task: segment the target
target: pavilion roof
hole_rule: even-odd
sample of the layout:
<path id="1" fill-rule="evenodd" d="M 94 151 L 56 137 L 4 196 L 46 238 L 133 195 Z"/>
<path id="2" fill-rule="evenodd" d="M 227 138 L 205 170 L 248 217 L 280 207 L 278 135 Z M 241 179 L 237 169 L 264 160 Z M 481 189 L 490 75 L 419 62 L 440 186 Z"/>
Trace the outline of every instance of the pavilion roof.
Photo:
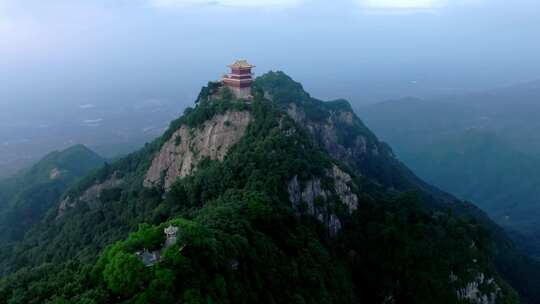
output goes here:
<path id="1" fill-rule="evenodd" d="M 252 68 L 256 66 L 252 65 L 245 60 L 237 60 L 236 62 L 228 66 L 231 68 Z"/>

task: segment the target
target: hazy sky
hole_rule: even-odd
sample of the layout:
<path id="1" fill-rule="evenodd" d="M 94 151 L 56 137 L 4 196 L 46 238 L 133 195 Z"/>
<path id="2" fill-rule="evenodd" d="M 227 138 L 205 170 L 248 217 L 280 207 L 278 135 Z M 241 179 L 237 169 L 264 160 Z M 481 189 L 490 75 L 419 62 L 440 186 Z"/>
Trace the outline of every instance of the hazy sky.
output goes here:
<path id="1" fill-rule="evenodd" d="M 457 90 L 496 86 L 540 78 L 540 0 L 223 0 L 0 0 L 0 113 L 15 111 L 12 106 L 19 105 L 23 112 L 72 104 L 128 102 L 133 99 L 166 98 L 188 105 L 207 80 L 218 78 L 225 70 L 225 66 L 237 58 L 246 58 L 257 65 L 257 74 L 272 69 L 283 70 L 302 82 L 315 95 L 325 98 L 347 97 L 357 102 L 393 97 L 423 90 L 445 93 Z"/>

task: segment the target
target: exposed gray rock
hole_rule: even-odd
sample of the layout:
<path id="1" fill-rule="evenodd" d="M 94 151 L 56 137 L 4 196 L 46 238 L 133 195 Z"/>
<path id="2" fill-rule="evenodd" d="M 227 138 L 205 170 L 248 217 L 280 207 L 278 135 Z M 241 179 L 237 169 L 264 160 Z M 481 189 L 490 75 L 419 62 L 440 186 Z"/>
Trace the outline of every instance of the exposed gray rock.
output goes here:
<path id="1" fill-rule="evenodd" d="M 339 125 L 354 126 L 355 122 L 355 117 L 353 113 L 349 111 L 336 111 L 332 112 L 326 121 L 314 121 L 307 119 L 303 110 L 292 102 L 287 109 L 287 114 L 297 123 L 307 128 L 309 132 L 313 135 L 317 143 L 327 150 L 334 158 L 350 165 L 353 160 L 364 159 L 368 153 L 372 153 L 378 155 L 379 151 L 377 146 L 372 144 L 368 149 L 368 141 L 364 136 L 358 135 L 352 139 L 352 144 L 347 147 L 340 143 L 338 133 Z"/>
<path id="2" fill-rule="evenodd" d="M 330 214 L 328 222 L 329 235 L 334 236 L 338 234 L 342 227 L 341 222 L 338 217 L 334 214 Z"/>
<path id="3" fill-rule="evenodd" d="M 75 198 L 68 196 L 63 199 L 59 205 L 57 218 L 62 216 L 68 208 L 74 208 L 78 203 L 83 202 L 87 204 L 91 208 L 95 208 L 101 205 L 100 196 L 102 191 L 119 187 L 124 183 L 123 179 L 118 177 L 117 173 L 113 173 L 108 179 L 100 183 L 97 183 L 91 186 L 82 193 L 79 197 Z"/>
<path id="4" fill-rule="evenodd" d="M 392 304 L 396 303 L 395 299 L 393 295 L 390 295 L 386 296 L 382 303 L 385 304 Z"/>
<path id="5" fill-rule="evenodd" d="M 50 179 L 52 180 L 57 179 L 61 177 L 61 172 L 58 168 L 54 168 L 50 171 L 49 178 Z"/>
<path id="6" fill-rule="evenodd" d="M 338 166 L 333 165 L 331 169 L 326 170 L 324 178 L 330 178 L 333 182 L 333 189 L 324 189 L 321 185 L 321 178 L 317 177 L 307 180 L 302 189 L 296 175 L 289 182 L 287 187 L 290 200 L 294 209 L 298 211 L 302 211 L 302 204 L 305 204 L 306 213 L 313 216 L 328 227 L 330 235 L 335 236 L 341 230 L 342 226 L 341 222 L 334 212 L 331 204 L 337 203 L 329 200 L 336 194 L 340 201 L 348 207 L 350 213 L 358 208 L 358 196 L 352 190 L 350 186 L 352 179 L 350 175 L 343 171 Z"/>
<path id="7" fill-rule="evenodd" d="M 457 290 L 457 295 L 460 300 L 466 300 L 474 304 L 496 304 L 499 295 L 501 291 L 501 289 L 498 285 L 493 278 L 486 278 L 484 274 L 480 273 L 474 280 L 468 283 L 463 287 Z M 485 290 L 487 289 L 480 286 L 489 287 L 488 289 L 493 291 L 486 293 L 481 290 Z M 453 274 L 451 274 L 451 282 L 453 278 L 455 280 L 458 278 Z"/>
<path id="8" fill-rule="evenodd" d="M 351 176 L 343 171 L 338 167 L 334 165 L 329 173 L 328 172 L 329 176 L 333 178 L 335 190 L 341 201 L 347 206 L 349 211 L 352 212 L 358 208 L 358 196 L 354 193 L 349 185 L 353 182 Z"/>
<path id="9" fill-rule="evenodd" d="M 273 101 L 273 97 L 270 93 L 266 92 L 264 92 L 264 98 L 269 100 L 272 101 Z"/>
<path id="10" fill-rule="evenodd" d="M 193 128 L 184 125 L 178 129 L 162 147 L 158 154 L 154 158 L 150 167 L 146 174 L 144 181 L 144 187 L 163 186 L 165 190 L 169 190 L 173 183 L 179 178 L 185 177 L 193 172 L 201 160 L 207 157 L 213 160 L 223 160 L 228 150 L 242 138 L 251 119 L 250 113 L 246 111 L 228 111 L 221 115 L 217 115 L 212 118 L 199 127 Z"/>
<path id="11" fill-rule="evenodd" d="M 289 199 L 293 205 L 293 206 L 296 210 L 302 199 L 302 195 L 299 182 L 298 181 L 298 176 L 295 175 L 289 182 L 287 187 L 288 189 Z"/>
<path id="12" fill-rule="evenodd" d="M 347 112 L 341 111 L 343 112 L 339 112 L 339 119 L 347 124 L 347 125 L 352 126 L 353 126 L 354 122 L 354 114 L 351 112 Z"/>
<path id="13" fill-rule="evenodd" d="M 306 117 L 305 114 L 296 104 L 292 103 L 291 103 L 287 109 L 287 114 L 296 122 L 302 125 L 305 125 L 306 121 Z M 267 93 L 265 91 L 265 98 Z"/>

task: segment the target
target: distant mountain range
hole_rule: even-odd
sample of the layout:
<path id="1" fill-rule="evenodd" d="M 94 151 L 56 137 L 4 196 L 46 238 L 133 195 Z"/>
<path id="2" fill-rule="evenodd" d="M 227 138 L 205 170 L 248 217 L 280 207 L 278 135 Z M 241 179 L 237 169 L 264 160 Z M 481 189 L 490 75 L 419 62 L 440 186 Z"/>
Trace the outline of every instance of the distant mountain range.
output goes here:
<path id="1" fill-rule="evenodd" d="M 399 158 L 412 168 L 421 177 L 429 182 L 462 198 L 472 201 L 490 214 L 492 218 L 500 224 L 510 229 L 531 253 L 540 256 L 540 224 L 540 81 L 528 83 L 479 93 L 474 93 L 435 100 L 423 100 L 415 98 L 408 98 L 383 102 L 358 109 L 360 115 L 366 122 L 384 140 L 393 146 Z"/>

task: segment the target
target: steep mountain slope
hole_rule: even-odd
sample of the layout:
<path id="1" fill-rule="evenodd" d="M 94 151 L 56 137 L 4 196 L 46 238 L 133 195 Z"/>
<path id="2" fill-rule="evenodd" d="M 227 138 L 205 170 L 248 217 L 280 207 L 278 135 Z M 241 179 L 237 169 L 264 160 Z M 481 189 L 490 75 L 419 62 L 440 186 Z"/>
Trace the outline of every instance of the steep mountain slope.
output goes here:
<path id="1" fill-rule="evenodd" d="M 26 230 L 43 217 L 44 213 L 56 203 L 66 189 L 78 179 L 104 164 L 104 160 L 98 155 L 84 146 L 78 145 L 64 150 L 50 153 L 30 168 L 25 170 L 10 178 L 0 182 L 0 244 L 20 239 Z"/>
<path id="2" fill-rule="evenodd" d="M 0 265 L 9 274 L 0 283 L 0 300 L 12 303 L 46 302 L 61 303 L 191 303 L 210 302 L 235 303 L 518 303 L 516 295 L 500 276 L 493 260 L 501 261 L 501 251 L 513 251 L 505 236 L 474 206 L 461 202 L 419 180 L 394 157 L 391 149 L 376 138 L 353 113 L 346 101 L 322 102 L 310 97 L 300 85 L 281 72 L 271 72 L 258 78 L 253 89 L 254 99 L 249 102 L 233 99 L 230 91 L 213 82 L 201 91 L 196 107 L 174 122 L 163 136 L 141 150 L 89 176 L 65 193 L 57 207 L 19 243 Z M 534 279 L 531 292 L 523 294 L 534 299 Z M 172 233 L 174 237 L 164 236 L 165 227 Z M 496 246 L 487 229 L 492 229 Z"/>
<path id="3" fill-rule="evenodd" d="M 368 123 L 385 140 L 392 144 L 400 158 L 417 173 L 429 182 L 462 198 L 472 201 L 490 214 L 492 218 L 500 224 L 523 235 L 529 252 L 536 256 L 540 256 L 540 242 L 538 242 L 540 205 L 538 204 L 540 176 L 536 168 L 540 168 L 540 150 L 536 146 L 540 139 L 537 132 L 538 124 L 540 90 L 531 84 L 520 87 L 514 87 L 482 94 L 473 94 L 442 102 L 408 99 L 386 102 L 361 109 L 362 114 Z"/>
<path id="4" fill-rule="evenodd" d="M 425 207 L 436 210 L 446 210 L 450 208 L 457 214 L 475 218 L 491 229 L 492 236 L 496 241 L 496 263 L 499 269 L 506 276 L 528 301 L 536 302 L 540 295 L 537 291 L 540 286 L 540 264 L 521 253 L 509 239 L 504 231 L 498 227 L 490 220 L 480 210 L 470 203 L 462 202 L 417 178 L 411 171 L 395 158 L 390 148 L 384 142 L 379 142 L 354 114 L 347 102 L 341 110 L 356 118 L 354 131 L 343 123 L 338 130 L 348 130 L 350 133 L 342 133 L 339 138 L 334 134 L 326 134 L 326 139 L 331 138 L 338 139 L 338 146 L 349 153 L 346 157 L 343 153 L 336 153 L 331 144 L 326 146 L 332 156 L 349 164 L 350 168 L 360 175 L 366 175 L 392 190 L 405 191 L 416 191 L 421 197 Z M 385 103 L 380 106 L 387 107 L 388 116 L 371 112 L 361 111 L 362 115 L 379 115 L 378 126 L 395 134 L 393 138 L 397 142 L 412 142 L 411 147 L 416 141 L 426 140 L 419 137 L 427 136 L 427 140 L 435 140 L 436 136 L 429 132 L 408 132 L 411 136 L 406 136 L 402 132 L 407 132 L 407 128 L 421 129 L 417 126 L 433 127 L 437 130 L 443 130 L 447 127 L 457 123 L 453 118 L 458 117 L 466 121 L 471 118 L 471 113 L 452 103 L 445 103 L 443 113 L 449 113 L 448 117 L 431 116 L 430 113 L 440 111 L 440 105 L 428 104 L 423 112 L 417 112 L 413 115 L 404 115 L 400 109 L 394 109 L 391 103 Z M 321 112 L 316 109 L 324 108 L 323 103 L 336 111 L 335 103 L 344 105 L 342 101 L 324 103 L 312 98 L 302 89 L 301 85 L 293 81 L 285 75 L 278 73 L 270 73 L 258 79 L 259 84 L 264 81 L 264 87 L 267 97 L 275 96 L 277 101 L 290 112 L 291 103 L 304 103 L 304 111 L 311 114 L 312 120 L 316 120 L 321 117 Z M 370 137 L 377 142 L 377 148 L 368 150 L 357 144 Z M 308 128 L 320 142 L 320 133 L 312 130 L 308 123 Z M 426 103 L 413 99 L 405 99 L 406 103 Z M 358 153 L 351 157 L 354 151 L 368 151 L 362 156 Z M 331 123 L 336 117 L 348 115 L 342 113 L 327 120 Z M 415 116 L 419 113 L 423 114 L 422 119 L 415 120 Z M 403 126 L 396 126 L 395 121 L 404 121 Z M 536 92 L 535 86 L 531 89 Z M 415 112 L 414 108 L 408 110 Z"/>

